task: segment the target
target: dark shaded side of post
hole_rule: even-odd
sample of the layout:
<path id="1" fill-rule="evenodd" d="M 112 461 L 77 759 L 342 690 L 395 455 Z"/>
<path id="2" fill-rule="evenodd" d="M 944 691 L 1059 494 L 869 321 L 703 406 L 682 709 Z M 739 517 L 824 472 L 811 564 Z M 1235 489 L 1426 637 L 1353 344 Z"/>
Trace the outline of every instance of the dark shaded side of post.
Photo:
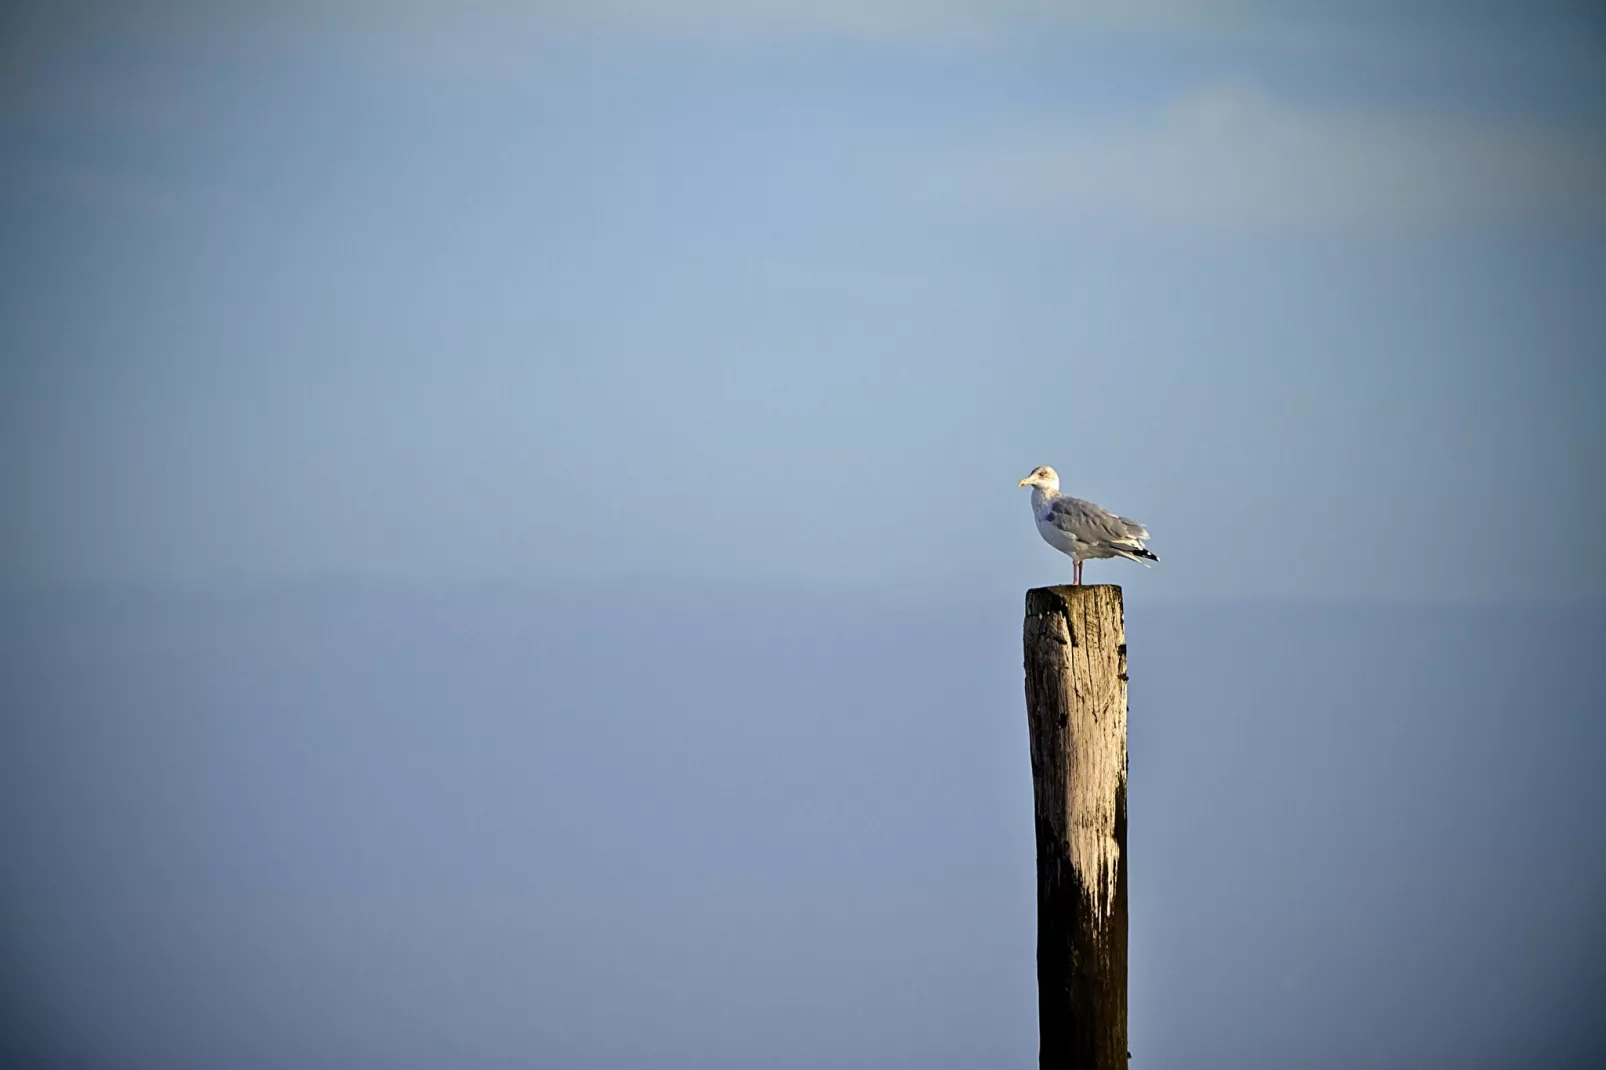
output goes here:
<path id="1" fill-rule="evenodd" d="M 1126 652 L 1121 588 L 1112 584 L 1036 588 L 1027 592 L 1024 629 L 1025 685 L 1033 775 L 1038 881 L 1038 964 L 1040 1067 L 1044 1070 L 1124 1070 L 1127 1066 L 1127 863 L 1126 859 L 1127 713 Z"/>

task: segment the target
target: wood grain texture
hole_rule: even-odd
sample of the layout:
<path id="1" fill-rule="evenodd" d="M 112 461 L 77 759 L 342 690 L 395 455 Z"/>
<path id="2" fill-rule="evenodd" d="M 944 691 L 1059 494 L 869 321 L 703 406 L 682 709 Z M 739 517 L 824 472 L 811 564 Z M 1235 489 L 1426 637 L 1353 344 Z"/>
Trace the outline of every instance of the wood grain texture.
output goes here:
<path id="1" fill-rule="evenodd" d="M 1126 861 L 1127 711 L 1127 665 L 1121 588 L 1112 584 L 1034 588 L 1027 593 L 1024 629 L 1025 681 L 1034 790 L 1038 883 L 1038 959 L 1040 1066 L 1046 1070 L 1124 1070 L 1127 1066 L 1127 866 Z"/>

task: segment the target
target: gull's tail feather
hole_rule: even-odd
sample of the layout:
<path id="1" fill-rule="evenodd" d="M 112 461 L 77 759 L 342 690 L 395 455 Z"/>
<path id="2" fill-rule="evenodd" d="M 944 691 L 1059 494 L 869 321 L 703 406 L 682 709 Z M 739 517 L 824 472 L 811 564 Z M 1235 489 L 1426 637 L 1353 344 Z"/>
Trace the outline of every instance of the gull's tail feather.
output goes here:
<path id="1" fill-rule="evenodd" d="M 1116 547 L 1117 552 L 1131 560 L 1137 561 L 1147 567 L 1150 561 L 1159 562 L 1158 556 L 1142 546 L 1132 546 L 1128 547 Z"/>

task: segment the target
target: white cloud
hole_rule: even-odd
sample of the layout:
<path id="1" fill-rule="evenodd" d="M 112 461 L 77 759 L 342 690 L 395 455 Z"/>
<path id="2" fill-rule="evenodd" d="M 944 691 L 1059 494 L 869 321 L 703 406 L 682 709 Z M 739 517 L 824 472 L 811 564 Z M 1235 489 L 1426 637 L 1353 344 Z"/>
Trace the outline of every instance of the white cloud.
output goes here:
<path id="1" fill-rule="evenodd" d="M 1127 226 L 1342 229 L 1387 232 L 1403 229 L 1549 221 L 1597 226 L 1606 223 L 1606 137 L 1600 132 L 1386 114 L 1329 113 L 1295 107 L 1252 90 L 1219 86 L 1187 95 L 1157 111 L 1115 123 L 1105 120 L 1047 127 L 980 152 L 934 179 L 930 188 L 946 202 L 956 200 L 1067 220 L 1100 220 Z"/>

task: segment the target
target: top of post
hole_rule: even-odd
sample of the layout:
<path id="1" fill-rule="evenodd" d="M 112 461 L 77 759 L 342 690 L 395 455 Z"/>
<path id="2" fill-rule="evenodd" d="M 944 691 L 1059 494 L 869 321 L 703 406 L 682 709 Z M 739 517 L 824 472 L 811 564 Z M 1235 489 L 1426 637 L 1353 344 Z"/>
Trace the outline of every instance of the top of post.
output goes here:
<path id="1" fill-rule="evenodd" d="M 1026 609 L 1028 614 L 1039 614 L 1047 612 L 1063 612 L 1072 605 L 1087 608 L 1110 604 L 1118 611 L 1123 607 L 1123 592 L 1119 584 L 1083 584 L 1079 585 L 1058 585 L 1028 589 L 1026 597 Z"/>

